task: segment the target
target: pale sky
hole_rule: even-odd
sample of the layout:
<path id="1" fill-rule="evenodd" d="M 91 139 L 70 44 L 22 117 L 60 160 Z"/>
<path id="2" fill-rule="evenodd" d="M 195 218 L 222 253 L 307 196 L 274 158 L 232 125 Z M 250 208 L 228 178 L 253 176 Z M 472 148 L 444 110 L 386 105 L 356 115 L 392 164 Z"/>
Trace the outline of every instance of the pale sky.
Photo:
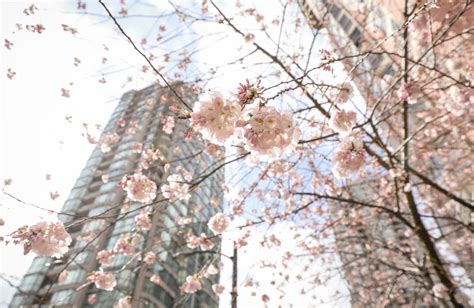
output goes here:
<path id="1" fill-rule="evenodd" d="M 116 28 L 109 22 L 99 22 L 95 16 L 73 14 L 76 2 L 44 1 L 34 2 L 40 11 L 28 16 L 23 13 L 24 9 L 30 6 L 31 2 L 15 1 L 2 1 L 0 5 L 1 35 L 0 90 L 1 94 L 0 123 L 0 180 L 11 177 L 14 181 L 7 191 L 27 202 L 33 203 L 52 210 L 60 209 L 93 148 L 81 135 L 82 123 L 95 124 L 105 124 L 117 101 L 124 92 L 145 87 L 155 80 L 153 75 L 141 73 L 140 68 L 145 64 L 143 60 L 122 37 L 117 35 Z M 196 48 L 207 48 L 206 52 L 199 54 L 198 59 L 206 68 L 213 63 L 222 64 L 250 47 L 237 35 L 234 40 L 218 40 L 211 38 L 200 41 Z M 6 225 L 0 229 L 0 235 L 5 235 L 21 225 L 35 222 L 49 213 L 22 205 L 1 194 L 0 199 L 0 217 L 6 221 Z M 31 262 L 33 255 L 23 256 L 21 247 L 1 245 L 0 273 L 20 278 Z M 220 77 L 207 85 L 211 89 L 230 89 L 250 76 L 243 76 L 234 70 L 218 70 Z M 241 252 L 239 265 L 245 273 L 254 271 L 256 242 Z M 335 280 L 326 288 L 315 290 L 323 302 L 339 288 L 344 291 L 341 281 Z M 44 24 L 45 30 L 41 35 L 25 30 L 18 31 L 16 24 L 40 24 Z M 0 280 L 0 306 L 5 306 L 14 291 Z M 139 20 L 127 29 L 129 34 L 138 39 L 142 26 L 153 24 L 148 20 Z M 263 307 L 261 300 L 243 291 L 239 299 L 252 305 L 246 307 Z M 259 1 L 260 8 L 269 16 L 278 14 L 270 1 Z M 283 303 L 295 303 L 299 297 L 294 289 L 289 289 Z M 222 274 L 224 285 L 230 290 L 229 270 L 227 265 Z M 62 23 L 77 29 L 76 35 L 63 31 Z M 53 202 L 49 196 L 50 191 L 59 191 L 60 197 Z M 193 28 L 194 32 L 206 31 L 206 25 L 200 23 Z M 103 72 L 112 72 L 116 70 L 120 72 L 105 75 L 106 83 L 99 83 Z M 70 98 L 61 97 L 61 88 L 70 90 Z M 14 44 L 9 50 L 2 46 L 6 38 Z M 17 73 L 11 80 L 6 76 L 8 68 Z M 228 306 L 229 300 L 225 295 L 222 300 L 223 307 Z M 232 11 L 233 5 L 227 3 L 221 7 Z M 133 76 L 133 81 L 126 84 L 126 76 Z M 77 67 L 73 64 L 76 56 L 81 62 Z M 262 288 L 272 295 L 271 286 Z M 51 174 L 52 180 L 46 181 L 45 174 Z M 257 275 L 271 275 L 264 271 L 259 271 Z M 65 116 L 72 116 L 71 123 L 65 120 Z M 289 224 L 277 227 L 284 230 Z M 108 62 L 102 64 L 104 56 Z M 141 1 L 144 7 L 148 1 Z M 341 302 L 340 307 L 348 304 Z M 293 283 L 293 288 L 300 287 Z M 13 283 L 19 282 L 12 278 Z"/>

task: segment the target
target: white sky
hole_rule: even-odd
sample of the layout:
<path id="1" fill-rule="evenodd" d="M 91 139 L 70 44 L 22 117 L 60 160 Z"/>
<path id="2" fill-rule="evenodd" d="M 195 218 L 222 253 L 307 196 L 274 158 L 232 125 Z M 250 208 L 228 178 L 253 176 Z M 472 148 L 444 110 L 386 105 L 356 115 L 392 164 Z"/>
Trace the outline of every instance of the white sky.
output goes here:
<path id="1" fill-rule="evenodd" d="M 1 35 L 0 89 L 1 97 L 0 120 L 0 180 L 12 177 L 13 183 L 7 190 L 24 201 L 31 202 L 53 210 L 60 209 L 93 148 L 81 135 L 83 122 L 105 124 L 117 101 L 122 94 L 130 89 L 139 89 L 153 83 L 153 75 L 140 73 L 138 69 L 144 64 L 143 60 L 124 39 L 117 35 L 115 28 L 110 22 L 98 23 L 95 17 L 73 14 L 76 2 L 42 1 L 35 2 L 40 11 L 28 17 L 22 12 L 32 2 L 14 1 L 2 1 L 0 5 Z M 20 225 L 34 222 L 48 213 L 23 206 L 2 195 L 0 199 L 0 217 L 6 221 L 6 225 L 0 229 L 0 235 L 7 234 Z M 1 245 L 0 272 L 12 276 L 21 277 L 28 267 L 33 255 L 23 256 L 21 247 Z M 210 51 L 199 55 L 201 63 L 225 63 L 241 47 L 248 48 L 240 37 L 235 40 L 215 43 Z M 223 70 L 220 79 L 208 85 L 211 89 L 231 85 L 231 89 L 245 78 L 235 72 Z M 256 250 L 254 244 L 247 249 L 248 253 L 239 255 L 242 272 L 253 271 Z M 316 290 L 321 301 L 327 301 L 329 295 L 339 288 L 340 281 L 335 280 L 326 288 Z M 18 31 L 16 27 L 17 22 L 24 25 L 42 23 L 46 29 L 43 34 L 32 33 L 26 30 Z M 256 307 L 264 306 L 258 293 L 256 298 L 242 291 L 238 301 Z M 0 280 L 0 306 L 6 305 L 14 291 Z M 105 84 L 97 82 L 102 77 L 100 72 L 116 68 L 129 67 L 128 74 L 107 74 Z M 293 289 L 289 289 L 283 303 L 298 303 L 302 298 Z M 60 28 L 62 23 L 78 29 L 76 37 Z M 138 22 L 134 27 L 126 28 L 132 37 L 141 30 Z M 61 197 L 54 201 L 49 198 L 49 191 L 58 191 Z M 11 50 L 4 49 L 3 44 L 5 38 L 14 44 Z M 258 3 L 266 6 L 265 13 L 271 14 L 271 1 Z M 61 97 L 61 87 L 70 90 L 70 98 Z M 6 77 L 8 67 L 17 73 L 11 80 Z M 131 71 L 134 81 L 124 86 L 126 78 Z M 196 25 L 195 31 L 205 31 L 206 25 Z M 75 56 L 82 61 L 78 67 L 73 65 Z M 229 278 L 227 265 L 221 277 Z M 233 0 L 231 5 L 221 7 L 226 10 L 233 10 Z M 222 299 L 223 306 L 230 301 L 225 295 Z M 52 174 L 52 181 L 46 181 L 45 174 Z M 72 124 L 66 121 L 65 116 L 72 116 Z M 276 297 L 268 291 L 274 305 Z M 109 60 L 105 65 L 101 63 L 104 56 Z M 272 275 L 264 271 L 253 274 Z M 105 51 L 104 44 L 111 50 Z M 197 47 L 203 47 L 204 41 Z"/>

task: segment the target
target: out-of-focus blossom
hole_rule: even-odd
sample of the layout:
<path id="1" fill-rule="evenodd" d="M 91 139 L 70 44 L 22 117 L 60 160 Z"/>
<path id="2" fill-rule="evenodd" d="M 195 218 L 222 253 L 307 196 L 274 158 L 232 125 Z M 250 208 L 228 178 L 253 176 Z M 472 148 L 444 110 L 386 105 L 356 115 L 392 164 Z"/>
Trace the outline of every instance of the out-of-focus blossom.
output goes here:
<path id="1" fill-rule="evenodd" d="M 119 299 L 118 303 L 114 305 L 114 308 L 132 308 L 132 300 L 131 296 L 126 296 Z"/>
<path id="2" fill-rule="evenodd" d="M 39 256 L 45 256 L 60 257 L 66 253 L 72 240 L 70 235 L 66 231 L 62 222 L 58 221 L 42 221 L 30 226 L 23 226 L 12 233 L 13 242 L 17 244 L 22 243 L 24 247 L 24 254 L 26 254 L 31 250 Z"/>
<path id="3" fill-rule="evenodd" d="M 161 118 L 162 129 L 166 134 L 172 134 L 174 126 L 175 126 L 175 120 L 173 117 L 169 116 L 166 116 Z"/>
<path id="4" fill-rule="evenodd" d="M 145 203 L 151 202 L 156 196 L 156 192 L 157 188 L 156 184 L 144 175 L 140 174 L 135 174 L 131 176 L 126 176 L 120 181 L 120 185 L 127 193 L 128 199 L 135 201 Z"/>
<path id="5" fill-rule="evenodd" d="M 351 132 L 353 126 L 355 125 L 356 121 L 356 113 L 353 111 L 347 111 L 343 109 L 339 110 L 337 110 L 332 113 L 329 122 L 329 127 L 335 131 L 336 132 L 342 134 L 347 134 Z"/>
<path id="6" fill-rule="evenodd" d="M 114 252 L 106 250 L 102 250 L 100 251 L 99 251 L 96 258 L 101 265 L 110 265 L 112 262 L 114 256 Z"/>
<path id="7" fill-rule="evenodd" d="M 131 254 L 135 252 L 132 242 L 132 238 L 130 235 L 126 234 L 121 234 L 114 247 L 113 251 L 118 254 Z"/>
<path id="8" fill-rule="evenodd" d="M 188 276 L 186 279 L 186 280 L 182 287 L 183 292 L 186 293 L 190 294 L 194 293 L 202 288 L 202 286 L 200 280 L 192 276 Z"/>
<path id="9" fill-rule="evenodd" d="M 352 85 L 348 82 L 345 82 L 330 88 L 329 87 L 328 94 L 329 98 L 335 102 L 335 103 L 342 104 L 348 101 L 351 97 L 353 93 L 353 89 Z"/>
<path id="10" fill-rule="evenodd" d="M 223 285 L 219 284 L 213 284 L 212 286 L 212 290 L 217 294 L 222 294 L 225 289 L 225 287 Z"/>
<path id="11" fill-rule="evenodd" d="M 151 220 L 151 213 L 147 212 L 142 212 L 134 218 L 135 224 L 138 230 L 143 230 L 145 231 L 150 230 L 152 225 Z"/>
<path id="12" fill-rule="evenodd" d="M 214 234 L 220 234 L 224 232 L 228 227 L 230 222 L 228 218 L 222 213 L 218 213 L 212 217 L 208 222 L 208 226 Z"/>
<path id="13" fill-rule="evenodd" d="M 407 101 L 409 104 L 413 104 L 417 102 L 417 98 L 421 95 L 421 90 L 418 84 L 414 82 L 409 82 L 401 85 L 397 92 L 399 99 L 403 101 Z"/>
<path id="14" fill-rule="evenodd" d="M 173 174 L 167 177 L 168 184 L 162 185 L 161 190 L 164 197 L 169 199 L 172 202 L 176 200 L 188 200 L 191 196 L 189 193 L 189 185 L 181 182 L 184 182 L 181 176 L 177 174 Z"/>
<path id="15" fill-rule="evenodd" d="M 94 283 L 97 288 L 108 291 L 112 291 L 116 285 L 117 284 L 116 279 L 113 273 L 109 272 L 100 271 L 96 271 L 92 273 L 87 278 L 90 283 Z"/>
<path id="16" fill-rule="evenodd" d="M 333 163 L 333 170 L 334 175 L 340 178 L 347 178 L 351 174 L 355 173 L 361 168 L 364 163 L 365 157 L 362 142 L 356 138 L 350 137 L 342 140 L 339 146 L 336 150 L 334 154 L 332 159 Z"/>
<path id="17" fill-rule="evenodd" d="M 150 279 L 151 282 L 158 285 L 161 283 L 161 280 L 159 276 L 155 274 L 151 276 Z"/>
<path id="18" fill-rule="evenodd" d="M 143 262 L 148 265 L 153 265 L 156 261 L 156 255 L 155 253 L 150 251 L 151 252 L 146 253 L 144 257 Z"/>

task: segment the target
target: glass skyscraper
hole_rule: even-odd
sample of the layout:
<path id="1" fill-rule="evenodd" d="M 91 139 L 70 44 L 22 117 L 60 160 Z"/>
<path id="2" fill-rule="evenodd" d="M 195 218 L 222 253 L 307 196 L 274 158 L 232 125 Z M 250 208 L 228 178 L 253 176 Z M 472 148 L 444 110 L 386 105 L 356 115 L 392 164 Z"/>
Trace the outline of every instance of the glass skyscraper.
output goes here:
<path id="1" fill-rule="evenodd" d="M 127 201 L 125 192 L 117 184 L 123 176 L 134 174 L 143 162 L 143 155 L 136 150 L 137 143 L 143 143 L 143 151 L 150 149 L 158 150 L 161 156 L 142 173 L 155 182 L 160 190 L 160 184 L 166 182 L 166 178 L 171 172 L 192 174 L 196 177 L 215 167 L 215 160 L 204 151 L 202 142 L 184 140 L 183 135 L 187 127 L 187 120 L 178 120 L 171 134 L 163 133 L 163 117 L 169 115 L 169 105 L 179 102 L 174 94 L 166 88 L 153 85 L 139 91 L 131 91 L 124 94 L 105 128 L 102 137 L 113 141 L 95 148 L 71 191 L 59 217 L 64 223 L 73 239 L 69 252 L 62 258 L 36 257 L 28 270 L 11 302 L 10 307 L 113 307 L 121 297 L 131 296 L 135 307 L 218 307 L 218 299 L 211 289 L 211 284 L 217 282 L 218 275 L 203 280 L 203 289 L 192 295 L 182 294 L 180 287 L 187 276 L 197 273 L 206 265 L 211 263 L 217 266 L 219 259 L 216 253 L 192 251 L 186 246 L 185 236 L 190 232 L 198 236 L 202 233 L 211 234 L 207 227 L 207 221 L 217 212 L 222 212 L 223 194 L 221 186 L 224 180 L 223 168 L 215 172 L 193 190 L 189 201 L 164 202 L 159 194 L 153 205 L 152 227 L 147 231 L 136 230 L 134 221 L 144 204 Z M 113 248 L 119 237 L 124 234 L 134 234 L 136 254 L 115 256 L 111 264 L 103 267 L 105 271 L 113 271 L 118 282 L 113 291 L 98 290 L 93 284 L 86 285 L 89 273 L 98 270 L 100 266 L 96 258 L 99 251 Z M 187 102 L 195 102 L 196 96 L 189 87 L 177 84 L 174 89 Z M 153 251 L 157 257 L 155 265 L 144 266 L 140 258 L 147 251 Z M 68 275 L 62 282 L 58 282 L 58 277 L 67 265 Z M 156 284 L 150 281 L 151 275 L 158 275 L 162 283 Z M 220 242 L 213 238 L 216 247 L 212 251 L 219 251 Z M 88 299 L 96 297 L 96 302 L 91 305 Z M 187 224 L 183 226 L 177 223 L 187 219 Z"/>

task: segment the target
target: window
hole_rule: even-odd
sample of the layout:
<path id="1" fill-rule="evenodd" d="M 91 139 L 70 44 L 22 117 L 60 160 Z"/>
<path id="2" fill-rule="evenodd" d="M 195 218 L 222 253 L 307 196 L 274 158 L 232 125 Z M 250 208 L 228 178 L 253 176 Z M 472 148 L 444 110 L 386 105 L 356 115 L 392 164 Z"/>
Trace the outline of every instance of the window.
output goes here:
<path id="1" fill-rule="evenodd" d="M 54 293 L 53 295 L 50 302 L 53 306 L 56 305 L 72 304 L 74 300 L 74 290 L 65 290 Z"/>
<path id="2" fill-rule="evenodd" d="M 339 22 L 341 26 L 344 30 L 345 32 L 349 32 L 348 31 L 352 25 L 352 22 L 343 14 Z"/>
<path id="3" fill-rule="evenodd" d="M 370 54 L 368 57 L 368 59 L 373 68 L 376 68 L 380 63 L 382 60 L 382 56 L 379 54 Z"/>
<path id="4" fill-rule="evenodd" d="M 330 13 L 337 19 L 338 18 L 341 11 L 341 9 L 335 4 L 333 4 L 330 9 Z"/>
<path id="5" fill-rule="evenodd" d="M 51 262 L 51 259 L 46 257 L 36 257 L 33 261 L 28 271 L 29 274 L 33 273 L 44 272 L 49 268 L 49 262 Z"/>
<path id="6" fill-rule="evenodd" d="M 354 31 L 350 34 L 350 38 L 353 43 L 358 47 L 360 46 L 361 38 L 362 38 L 362 34 L 359 28 L 357 27 L 355 27 Z"/>
<path id="7" fill-rule="evenodd" d="M 20 285 L 20 287 L 23 291 L 28 292 L 34 292 L 38 291 L 44 279 L 44 275 L 33 274 L 35 275 L 31 275 L 25 276 Z"/>

